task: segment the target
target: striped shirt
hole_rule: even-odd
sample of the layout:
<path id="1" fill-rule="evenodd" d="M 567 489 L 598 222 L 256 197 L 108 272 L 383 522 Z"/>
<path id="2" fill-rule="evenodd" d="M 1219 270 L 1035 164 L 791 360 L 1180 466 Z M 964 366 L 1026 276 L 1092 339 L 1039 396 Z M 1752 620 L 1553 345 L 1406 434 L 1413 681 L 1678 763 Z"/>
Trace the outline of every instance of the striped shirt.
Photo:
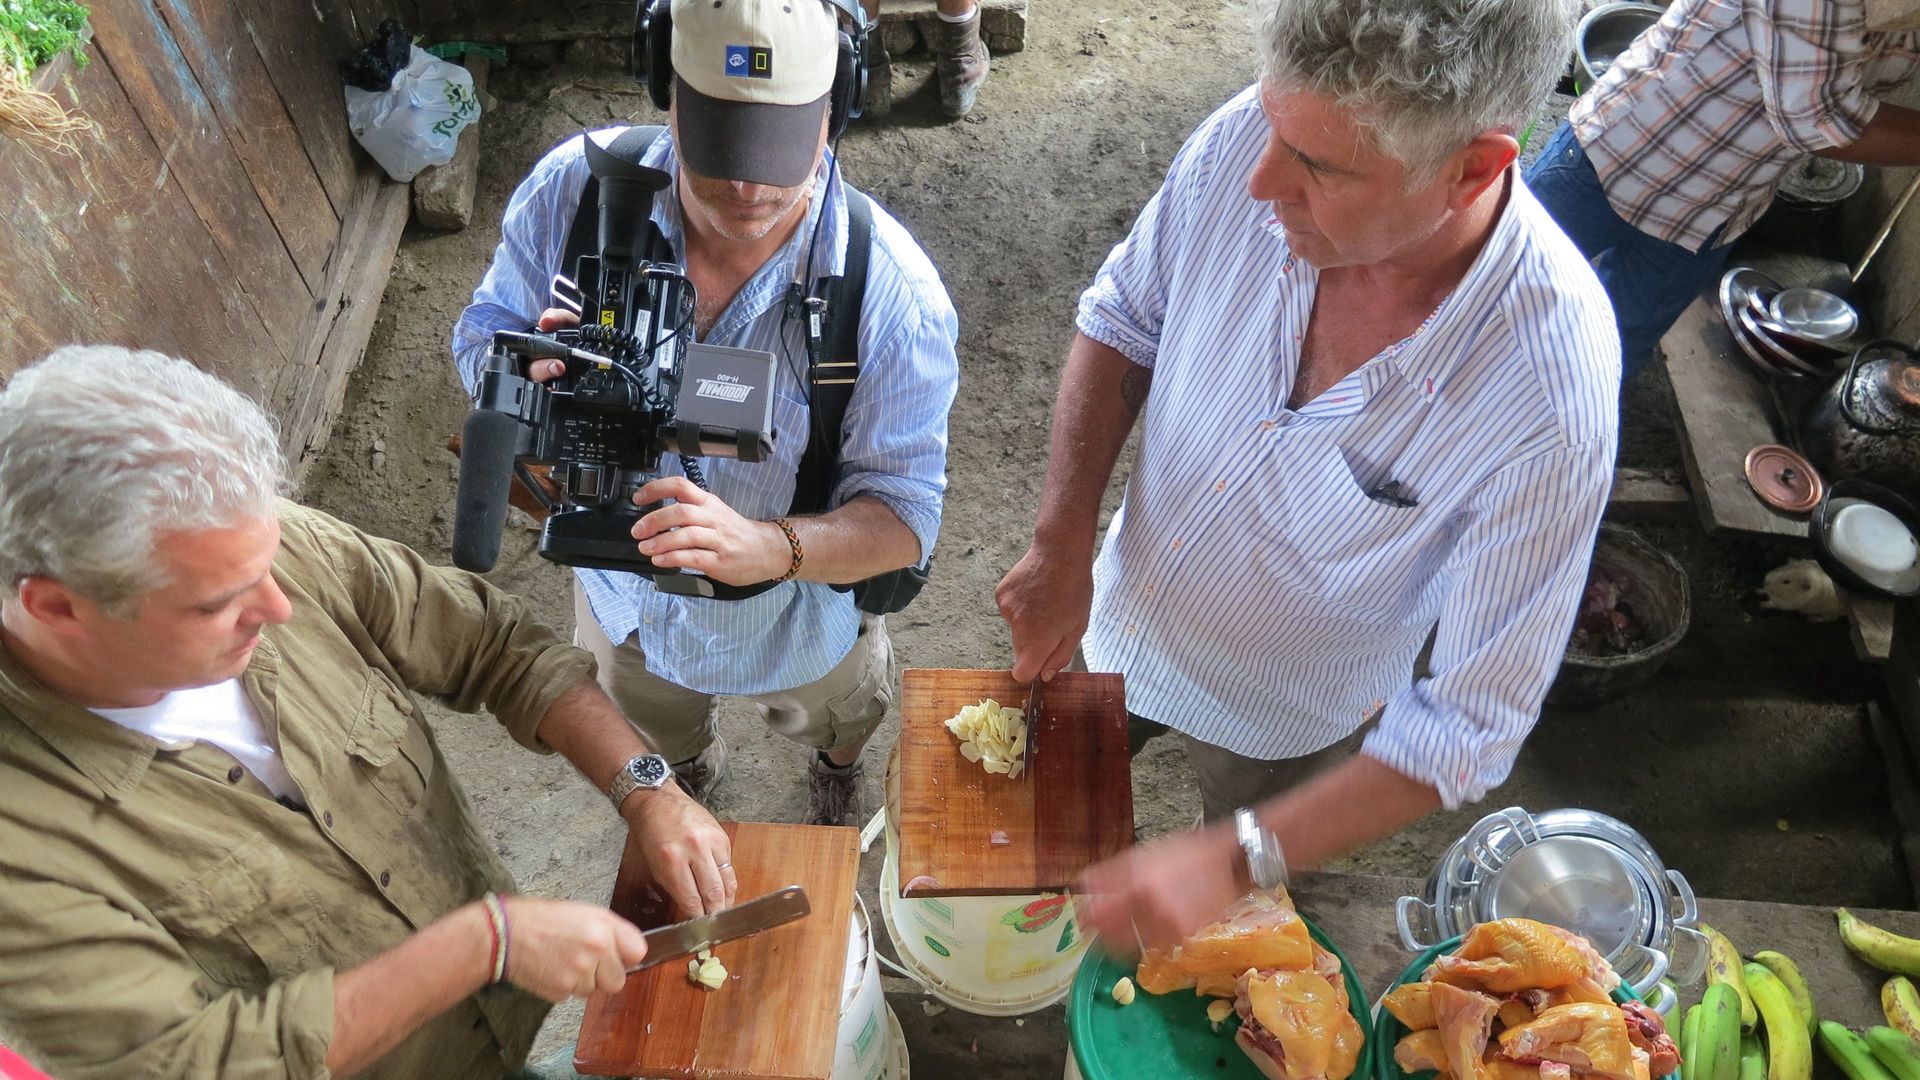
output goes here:
<path id="1" fill-rule="evenodd" d="M 1858 141 L 1879 105 L 1879 96 L 1912 77 L 1920 60 L 1920 34 L 1867 32 L 1862 0 L 1787 3 L 1783 0 L 1676 0 L 1656 25 L 1643 32 L 1576 103 L 1569 116 L 1576 136 L 1591 160 L 1616 213 L 1642 232 L 1696 251 L 1732 242 L 1764 213 L 1787 170 L 1810 153 Z"/>
<path id="2" fill-rule="evenodd" d="M 918 537 L 922 560 L 932 551 L 940 524 L 946 480 L 947 420 L 957 387 L 957 317 L 932 263 L 904 228 L 876 204 L 868 280 L 858 334 L 861 373 L 845 415 L 832 506 L 866 495 L 884 502 Z M 577 574 L 602 630 L 617 644 L 636 633 L 650 671 L 678 685 L 706 693 L 758 694 L 795 688 L 822 678 L 851 651 L 861 620 L 850 595 L 813 582 L 788 582 L 747 600 L 723 601 L 665 595 L 638 574 L 578 569 Z M 783 315 L 790 285 L 798 280 L 817 223 L 821 240 L 809 278 L 843 273 L 846 242 L 845 188 L 834 170 L 822 170 L 806 220 L 791 240 L 746 283 L 702 340 L 723 346 L 771 351 L 776 356 L 775 453 L 763 463 L 707 458 L 702 466 L 712 492 L 745 517 L 765 520 L 788 513 L 809 431 L 802 322 Z M 495 330 L 526 328 L 545 307 L 588 172 L 577 136 L 548 152 L 516 190 L 506 209 L 494 261 L 454 330 L 452 346 L 460 374 L 472 393 Z M 677 198 L 656 199 L 652 216 L 676 251 L 684 250 Z M 662 134 L 641 159 L 648 166 L 677 174 L 670 136 Z M 678 460 L 667 454 L 661 474 L 679 474 Z M 593 133 L 601 145 L 610 144 L 620 128 Z"/>
<path id="3" fill-rule="evenodd" d="M 1268 760 L 1303 755 L 1347 737 L 1384 704 L 1362 752 L 1436 788 L 1448 806 L 1476 799 L 1505 779 L 1563 654 L 1615 462 L 1619 357 L 1611 309 L 1589 267 L 1513 172 L 1506 204 L 1471 269 L 1419 330 L 1298 411 L 1288 408 L 1319 273 L 1292 254 L 1270 207 L 1249 197 L 1246 181 L 1268 138 L 1256 87 L 1230 101 L 1194 132 L 1129 234 L 1113 251 L 1079 304 L 1078 329 L 1154 372 L 1136 465 L 1095 566 L 1095 600 L 1085 649 L 1091 667 L 1125 674 L 1129 710 L 1240 754 Z M 1410 679 L 1417 652 L 1437 620 L 1431 678 Z"/>

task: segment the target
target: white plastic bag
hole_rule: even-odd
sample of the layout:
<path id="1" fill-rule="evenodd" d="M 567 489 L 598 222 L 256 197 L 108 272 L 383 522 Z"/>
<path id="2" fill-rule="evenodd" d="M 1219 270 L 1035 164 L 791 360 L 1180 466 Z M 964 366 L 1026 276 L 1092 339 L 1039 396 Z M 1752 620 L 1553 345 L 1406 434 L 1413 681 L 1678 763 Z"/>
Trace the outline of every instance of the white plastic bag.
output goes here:
<path id="1" fill-rule="evenodd" d="M 407 68 L 395 74 L 388 90 L 373 93 L 350 85 L 344 89 L 351 133 L 394 180 L 406 183 L 427 166 L 447 163 L 453 157 L 459 133 L 481 115 L 470 73 L 464 67 L 441 60 L 414 45 Z"/>

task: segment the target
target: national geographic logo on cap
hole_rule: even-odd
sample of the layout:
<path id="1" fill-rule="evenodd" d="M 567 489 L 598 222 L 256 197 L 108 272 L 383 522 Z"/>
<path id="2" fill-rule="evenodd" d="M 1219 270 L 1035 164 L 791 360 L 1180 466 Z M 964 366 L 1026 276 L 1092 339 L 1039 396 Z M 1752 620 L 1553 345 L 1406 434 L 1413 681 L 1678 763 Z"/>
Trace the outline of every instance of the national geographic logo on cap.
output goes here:
<path id="1" fill-rule="evenodd" d="M 728 45 L 725 52 L 725 74 L 730 77 L 760 79 L 771 79 L 771 49 L 764 46 Z"/>

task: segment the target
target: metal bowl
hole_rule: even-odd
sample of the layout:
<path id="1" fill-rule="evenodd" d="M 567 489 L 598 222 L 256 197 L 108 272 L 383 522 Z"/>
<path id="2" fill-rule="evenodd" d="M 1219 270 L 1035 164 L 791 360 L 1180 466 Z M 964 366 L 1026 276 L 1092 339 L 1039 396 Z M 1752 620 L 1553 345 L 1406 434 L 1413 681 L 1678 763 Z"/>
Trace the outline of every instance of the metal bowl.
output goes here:
<path id="1" fill-rule="evenodd" d="M 1506 863 L 1486 894 L 1487 916 L 1492 919 L 1522 917 L 1566 928 L 1586 938 L 1603 956 L 1615 954 L 1623 944 L 1642 942 L 1651 916 L 1649 898 L 1623 852 L 1613 845 L 1581 836 L 1548 837 L 1527 846 Z"/>
<path id="2" fill-rule="evenodd" d="M 1583 91 L 1595 84 L 1620 54 L 1626 51 L 1641 33 L 1658 22 L 1665 12 L 1665 8 L 1651 3 L 1616 2 L 1599 5 L 1583 16 L 1577 27 L 1575 57 L 1581 76 L 1580 87 Z"/>
<path id="3" fill-rule="evenodd" d="M 1839 341 L 1853 334 L 1859 325 L 1859 314 L 1846 300 L 1826 290 L 1806 287 L 1792 287 L 1775 294 L 1768 304 L 1768 313 L 1774 322 L 1802 337 L 1821 343 Z"/>
<path id="4" fill-rule="evenodd" d="M 1736 314 L 1746 341 L 1762 354 L 1782 376 L 1801 378 L 1829 373 L 1829 369 L 1804 360 L 1778 342 L 1763 323 L 1757 319 L 1750 308 L 1743 308 Z"/>

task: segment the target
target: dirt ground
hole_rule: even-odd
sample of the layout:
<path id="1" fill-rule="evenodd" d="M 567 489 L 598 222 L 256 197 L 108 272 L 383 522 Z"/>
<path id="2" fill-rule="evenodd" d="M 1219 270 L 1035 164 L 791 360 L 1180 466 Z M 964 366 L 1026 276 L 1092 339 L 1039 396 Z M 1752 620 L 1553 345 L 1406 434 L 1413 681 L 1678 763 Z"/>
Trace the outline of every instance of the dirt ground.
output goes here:
<path id="1" fill-rule="evenodd" d="M 993 586 L 1025 549 L 1045 458 L 1050 408 L 1076 297 L 1157 184 L 1187 131 L 1254 76 L 1245 5 L 1208 0 L 1173 6 L 1136 0 L 1036 4 L 1024 53 L 999 58 L 974 114 L 959 124 L 940 120 L 923 61 L 897 63 L 900 101 L 887 121 L 857 123 L 842 145 L 844 173 L 908 224 L 931 254 L 961 314 L 962 387 L 952 418 L 951 483 L 933 583 L 913 607 L 890 620 L 900 666 L 1004 667 L 1010 639 L 992 604 Z M 1712 539 L 1691 524 L 1642 530 L 1687 565 L 1693 586 L 1692 631 L 1650 687 L 1588 711 L 1548 710 L 1507 784 L 1482 805 L 1440 814 L 1342 860 L 1338 869 L 1424 878 L 1446 844 L 1482 812 L 1501 806 L 1589 806 L 1634 823 L 1704 896 L 1907 908 L 1913 901 L 1863 707 L 1879 679 L 1852 659 L 1844 627 L 1759 610 L 1752 592 L 1784 553 Z M 302 488 L 304 500 L 445 560 L 456 466 L 442 446 L 467 411 L 447 350 L 450 328 L 490 258 L 504 201 L 545 149 L 582 128 L 655 116 L 605 46 L 519 48 L 491 85 L 499 103 L 480 125 L 484 148 L 475 226 L 456 234 L 407 233 L 367 352 L 329 446 Z M 604 902 L 620 850 L 618 821 L 563 761 L 520 752 L 488 721 L 433 709 L 440 741 L 524 890 Z M 903 980 L 890 993 L 925 1076 L 949 1062 L 979 1076 L 1059 1076 L 1058 1008 L 1036 1018 L 1012 1043 L 967 1050 L 980 1025 L 923 1016 Z M 722 728 L 736 753 L 714 809 L 725 818 L 797 821 L 805 802 L 800 750 L 765 733 L 746 707 L 725 706 Z M 1154 835 L 1193 821 L 1199 803 L 1180 750 L 1158 744 L 1134 764 L 1140 832 Z M 1664 374 L 1652 370 L 1627 390 L 1623 464 L 1677 467 Z M 567 574 L 532 554 L 532 532 L 512 528 L 493 581 L 532 598 L 556 625 L 570 626 Z M 893 717 L 867 754 L 868 807 L 875 808 Z M 572 1038 L 579 1013 L 562 1009 L 542 1036 L 547 1050 Z M 877 851 L 863 878 L 871 901 Z"/>

